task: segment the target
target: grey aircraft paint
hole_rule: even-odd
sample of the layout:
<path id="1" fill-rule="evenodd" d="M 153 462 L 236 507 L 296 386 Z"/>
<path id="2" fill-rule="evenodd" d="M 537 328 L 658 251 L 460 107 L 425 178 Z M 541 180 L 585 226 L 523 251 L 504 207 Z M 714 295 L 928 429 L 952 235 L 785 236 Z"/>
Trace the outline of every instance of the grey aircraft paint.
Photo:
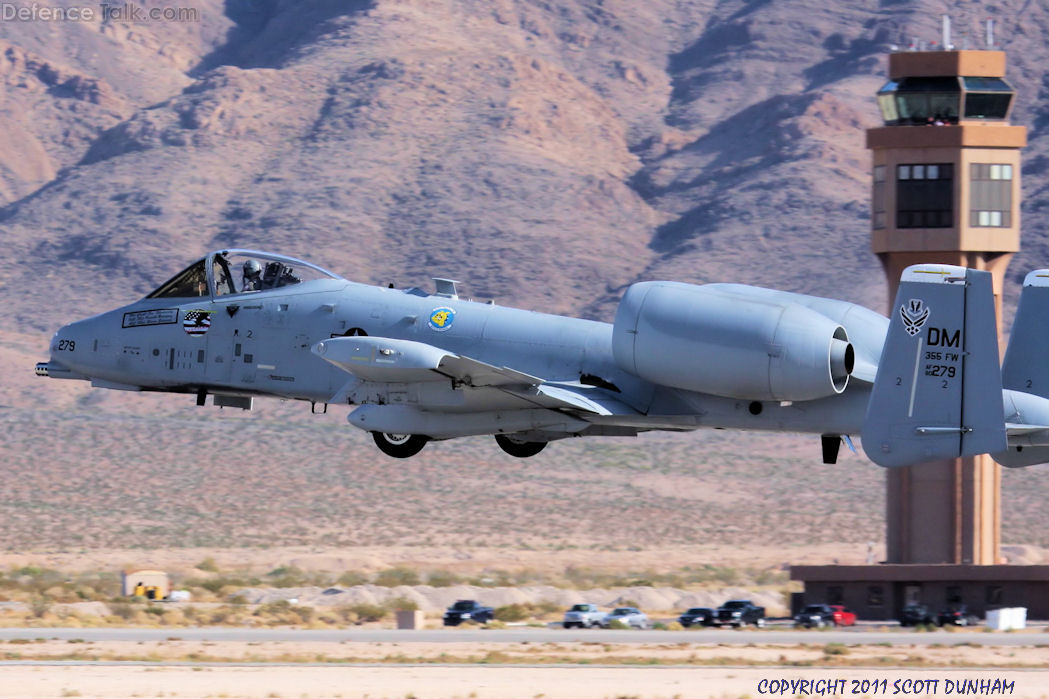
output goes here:
<path id="1" fill-rule="evenodd" d="M 209 394 L 216 405 L 250 408 L 256 396 L 357 405 L 348 422 L 372 433 L 379 448 L 391 456 L 412 456 L 429 441 L 490 433 L 508 454 L 530 457 L 551 441 L 574 436 L 632 436 L 648 430 L 688 431 L 703 427 L 812 433 L 822 437 L 825 460 L 834 461 L 840 438 L 863 433 L 870 458 L 886 467 L 991 450 L 1016 462 L 1014 445 L 1049 446 L 1049 396 L 1001 388 L 989 281 L 979 272 L 941 265 L 920 265 L 906 270 L 891 320 L 852 303 L 735 284 L 692 285 L 672 282 L 642 282 L 628 288 L 612 325 L 459 299 L 453 281 L 437 280 L 440 293 L 359 285 L 302 260 L 253 250 L 222 250 L 195 262 L 141 301 L 60 328 L 51 342 L 51 361 L 36 365 L 40 376 L 87 380 L 99 388 L 195 394 L 201 405 Z M 1001 405 L 985 399 L 996 391 L 1004 394 Z M 948 346 L 915 348 L 930 339 Z M 1023 348 L 1010 346 L 1010 356 L 1024 357 Z"/>

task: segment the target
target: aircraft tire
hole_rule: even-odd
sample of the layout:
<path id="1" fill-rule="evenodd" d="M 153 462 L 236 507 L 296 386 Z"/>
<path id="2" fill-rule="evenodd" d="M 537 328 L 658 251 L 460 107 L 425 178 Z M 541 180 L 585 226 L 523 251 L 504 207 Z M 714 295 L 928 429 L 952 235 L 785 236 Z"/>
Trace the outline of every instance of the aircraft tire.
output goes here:
<path id="1" fill-rule="evenodd" d="M 545 448 L 548 442 L 531 442 L 518 440 L 502 434 L 498 434 L 494 436 L 497 443 L 503 451 L 512 456 L 519 458 L 525 458 L 533 456 L 537 454 Z"/>
<path id="2" fill-rule="evenodd" d="M 372 432 L 373 439 L 377 447 L 386 455 L 396 458 L 408 458 L 418 454 L 430 439 L 423 435 L 416 435 L 392 434 L 377 432 Z"/>

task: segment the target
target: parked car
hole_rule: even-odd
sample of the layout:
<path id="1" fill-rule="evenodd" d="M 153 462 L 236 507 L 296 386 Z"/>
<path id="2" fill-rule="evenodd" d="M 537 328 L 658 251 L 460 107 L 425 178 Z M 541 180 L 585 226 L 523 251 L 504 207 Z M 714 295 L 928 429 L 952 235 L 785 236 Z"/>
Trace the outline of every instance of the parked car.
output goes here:
<path id="1" fill-rule="evenodd" d="M 563 627 L 567 629 L 575 627 L 584 628 L 589 628 L 601 625 L 607 613 L 600 610 L 596 604 L 582 603 L 573 606 L 565 612 L 563 622 Z"/>
<path id="2" fill-rule="evenodd" d="M 968 610 L 966 605 L 962 604 L 955 604 L 941 611 L 936 619 L 939 626 L 951 625 L 964 626 L 971 626 L 979 623 L 979 618 Z"/>
<path id="3" fill-rule="evenodd" d="M 749 624 L 753 624 L 759 627 L 765 626 L 765 608 L 754 605 L 750 600 L 731 600 L 718 608 L 714 620 L 715 625 L 729 625 L 741 628 Z"/>
<path id="4" fill-rule="evenodd" d="M 794 617 L 795 627 L 814 628 L 821 628 L 834 624 L 834 611 L 830 605 L 824 604 L 809 604 L 801 612 Z"/>
<path id="5" fill-rule="evenodd" d="M 923 604 L 909 604 L 904 607 L 900 615 L 899 620 L 901 626 L 907 626 L 930 625 L 935 621 L 927 606 Z"/>
<path id="6" fill-rule="evenodd" d="M 642 629 L 647 629 L 649 626 L 649 620 L 646 614 L 633 607 L 620 607 L 615 609 L 604 617 L 601 623 L 601 625 L 609 629 L 614 621 L 619 621 L 631 627 Z"/>
<path id="7" fill-rule="evenodd" d="M 689 609 L 684 613 L 679 616 L 678 620 L 681 625 L 686 628 L 694 625 L 712 626 L 714 623 L 715 609 L 704 607 L 696 607 Z"/>
<path id="8" fill-rule="evenodd" d="M 857 620 L 857 615 L 853 612 L 842 605 L 829 605 L 833 613 L 834 626 L 852 626 L 856 624 Z"/>
<path id="9" fill-rule="evenodd" d="M 443 619 L 444 626 L 456 626 L 465 621 L 473 621 L 479 623 L 487 623 L 494 618 L 494 612 L 493 608 L 480 605 L 476 600 L 459 600 L 446 610 Z"/>

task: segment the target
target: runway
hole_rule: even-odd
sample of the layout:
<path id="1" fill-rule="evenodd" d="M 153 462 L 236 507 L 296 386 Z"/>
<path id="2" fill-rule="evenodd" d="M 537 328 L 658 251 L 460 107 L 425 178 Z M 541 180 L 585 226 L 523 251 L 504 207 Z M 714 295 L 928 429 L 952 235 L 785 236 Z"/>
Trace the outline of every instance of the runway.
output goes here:
<path id="1" fill-rule="evenodd" d="M 969 644 L 990 647 L 1049 645 L 1049 632 L 1038 630 L 1004 633 L 987 633 L 978 628 L 970 630 L 919 632 L 911 630 L 881 630 L 863 627 L 838 630 L 817 630 L 772 629 L 755 630 L 711 629 L 676 631 L 648 630 L 569 630 L 553 628 L 461 629 L 457 628 L 413 630 L 376 629 L 339 629 L 325 630 L 206 627 L 173 628 L 0 628 L 0 641 L 46 639 L 100 642 L 158 642 L 168 640 L 219 642 L 442 643 L 481 643 L 486 644 L 543 643 L 677 644 L 681 643 L 723 645 L 774 644 L 781 645 L 820 644 L 868 645 L 879 644 L 925 646 L 939 645 L 946 646 Z"/>

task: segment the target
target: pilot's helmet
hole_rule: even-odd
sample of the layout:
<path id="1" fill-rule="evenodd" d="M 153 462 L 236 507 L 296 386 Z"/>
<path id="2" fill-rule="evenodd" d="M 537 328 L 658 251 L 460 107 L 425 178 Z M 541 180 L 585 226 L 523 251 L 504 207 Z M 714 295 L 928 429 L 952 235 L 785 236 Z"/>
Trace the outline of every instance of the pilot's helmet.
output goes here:
<path id="1" fill-rule="evenodd" d="M 255 280 L 259 278 L 262 270 L 260 263 L 257 260 L 251 259 L 243 262 L 243 275 L 245 279 Z"/>

